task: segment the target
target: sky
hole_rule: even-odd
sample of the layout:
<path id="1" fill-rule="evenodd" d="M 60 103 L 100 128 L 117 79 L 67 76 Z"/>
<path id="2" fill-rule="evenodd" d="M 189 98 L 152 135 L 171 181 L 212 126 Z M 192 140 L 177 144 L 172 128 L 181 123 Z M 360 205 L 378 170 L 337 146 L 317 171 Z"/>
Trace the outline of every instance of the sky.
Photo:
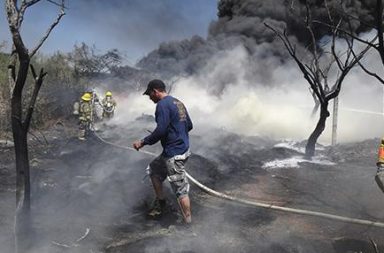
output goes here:
<path id="1" fill-rule="evenodd" d="M 196 75 L 181 79 L 176 83 L 172 94 L 181 99 L 187 106 L 196 124 L 196 129 L 203 129 L 209 117 L 212 126 L 247 135 L 265 135 L 276 139 L 292 138 L 301 140 L 307 138 L 313 130 L 318 118 L 310 118 L 314 102 L 308 90 L 308 85 L 294 63 L 281 64 L 281 60 L 270 54 L 266 60 L 265 47 L 254 44 L 254 54 L 250 56 L 247 49 L 240 45 L 209 56 L 205 65 Z M 206 37 L 210 22 L 217 19 L 217 0 L 68 0 L 66 14 L 39 52 L 49 54 L 58 50 L 68 52 L 72 50 L 75 43 L 85 42 L 89 45 L 94 45 L 103 52 L 116 47 L 125 54 L 127 63 L 132 65 L 152 50 L 157 48 L 161 42 L 186 39 L 194 35 Z M 382 86 L 356 68 L 347 77 L 340 96 L 339 131 L 338 138 L 343 141 L 353 141 L 382 136 L 383 111 L 384 103 Z M 57 15 L 57 7 L 46 0 L 42 0 L 26 12 L 22 35 L 28 47 L 32 48 Z M 118 101 L 123 105 L 117 114 L 131 121 L 144 113 L 153 114 L 154 106 L 146 97 L 141 96 L 142 90 L 131 94 L 127 101 Z M 247 34 L 249 27 L 254 28 L 255 17 L 241 16 L 242 23 L 238 20 L 224 28 L 232 28 L 227 33 L 231 34 L 239 29 Z M 0 5 L 0 41 L 9 40 L 9 34 L 3 5 Z M 262 73 L 263 71 L 273 79 L 268 85 L 261 78 L 247 79 L 249 73 Z M 227 87 L 219 98 L 208 92 L 220 86 L 223 79 Z M 320 140 L 329 143 L 332 122 L 330 117 L 327 122 L 327 128 Z M 370 66 L 382 66 L 379 59 L 374 56 L 366 58 Z M 258 30 L 251 29 L 253 36 Z M 206 54 L 203 49 L 196 52 Z M 128 124 L 123 118 L 121 124 Z M 221 40 L 217 45 L 224 45 Z M 264 64 L 253 64 L 260 61 Z M 128 108 L 125 113 L 122 108 Z M 224 39 L 218 35 L 219 40 Z"/>
<path id="2" fill-rule="evenodd" d="M 93 45 L 102 52 L 115 47 L 124 53 L 128 63 L 134 64 L 141 58 L 157 47 L 162 42 L 185 39 L 195 35 L 199 35 L 205 38 L 207 34 L 209 23 L 217 18 L 217 0 L 96 0 L 67 0 L 67 7 L 66 14 L 39 51 L 48 55 L 58 50 L 65 52 L 71 51 L 76 43 L 84 42 L 89 45 Z M 28 47 L 33 47 L 45 32 L 51 23 L 56 17 L 58 7 L 45 0 L 42 0 L 27 10 L 22 31 L 23 38 Z M 10 35 L 7 24 L 4 5 L 0 5 L 0 42 L 7 41 L 10 46 Z"/>

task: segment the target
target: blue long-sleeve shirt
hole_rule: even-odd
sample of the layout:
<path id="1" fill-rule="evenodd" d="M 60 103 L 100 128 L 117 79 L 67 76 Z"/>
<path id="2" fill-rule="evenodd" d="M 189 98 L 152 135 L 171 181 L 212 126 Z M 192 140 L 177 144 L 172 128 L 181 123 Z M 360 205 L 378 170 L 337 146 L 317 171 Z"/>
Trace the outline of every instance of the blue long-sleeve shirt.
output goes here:
<path id="1" fill-rule="evenodd" d="M 185 153 L 189 148 L 189 136 L 188 132 L 193 129 L 193 125 L 186 108 L 182 102 L 173 97 L 168 95 L 158 102 L 156 108 L 155 117 L 157 125 L 155 129 L 151 134 L 144 138 L 144 145 L 152 145 L 160 140 L 163 147 L 163 151 L 162 155 L 166 157 L 171 157 Z"/>

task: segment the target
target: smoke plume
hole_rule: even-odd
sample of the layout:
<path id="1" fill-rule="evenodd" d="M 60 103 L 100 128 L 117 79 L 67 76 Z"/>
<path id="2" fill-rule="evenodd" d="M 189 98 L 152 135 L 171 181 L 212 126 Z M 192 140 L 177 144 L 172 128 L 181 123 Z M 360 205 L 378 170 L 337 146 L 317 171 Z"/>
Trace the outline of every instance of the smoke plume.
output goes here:
<path id="1" fill-rule="evenodd" d="M 210 24 L 207 40 L 197 36 L 180 41 L 165 42 L 138 62 L 138 67 L 154 72 L 161 72 L 164 76 L 181 75 L 189 75 L 197 73 L 207 64 L 212 56 L 222 51 L 231 50 L 240 45 L 244 47 L 252 60 L 248 80 L 260 80 L 265 84 L 270 81 L 270 72 L 267 67 L 257 67 L 262 62 L 267 61 L 271 57 L 277 57 L 279 61 L 284 62 L 288 55 L 285 49 L 273 32 L 266 27 L 264 23 L 281 28 L 285 28 L 300 52 L 300 47 L 307 47 L 311 41 L 304 19 L 306 11 L 305 1 L 299 1 L 275 0 L 271 1 L 251 0 L 221 0 L 218 4 L 218 19 Z M 372 12 L 373 1 L 350 1 L 341 4 L 336 1 L 327 1 L 329 9 L 335 17 L 341 17 L 343 12 L 356 18 L 351 21 L 352 29 L 358 33 L 369 30 L 365 24 L 372 23 L 373 17 Z M 329 22 L 328 13 L 322 1 L 311 1 L 312 18 L 321 22 Z M 323 25 L 316 25 L 314 29 L 315 37 L 319 40 L 324 36 L 330 33 L 329 29 Z"/>
<path id="2" fill-rule="evenodd" d="M 180 97 L 190 108 L 193 118 L 202 124 L 207 124 L 207 116 L 211 122 L 211 126 L 225 129 L 249 135 L 266 135 L 273 138 L 307 138 L 316 125 L 317 116 L 310 118 L 313 101 L 302 74 L 291 60 L 283 44 L 263 23 L 279 28 L 285 28 L 299 54 L 311 44 L 309 33 L 305 26 L 306 1 L 297 1 L 277 0 L 271 1 L 249 0 L 221 0 L 218 4 L 218 19 L 210 24 L 207 39 L 195 36 L 190 39 L 162 43 L 157 50 L 152 51 L 138 63 L 138 67 L 153 73 L 157 73 L 166 79 L 173 76 L 181 77 L 173 84 L 172 95 Z M 356 68 L 347 78 L 340 95 L 339 138 L 345 141 L 357 140 L 380 135 L 381 116 L 381 93 L 379 85 L 361 85 L 361 80 L 367 76 Z M 357 35 L 370 30 L 369 24 L 373 22 L 374 1 L 350 1 L 341 3 L 336 1 L 327 1 L 328 8 L 334 18 L 346 18 L 345 13 L 352 17 L 350 25 Z M 328 13 L 323 1 L 310 1 L 312 19 L 322 22 L 329 22 Z M 324 25 L 314 26 L 314 32 L 319 44 L 331 33 Z M 332 118 L 328 119 L 326 130 L 320 141 L 329 142 Z M 355 97 L 359 92 L 366 95 L 367 102 L 362 108 L 362 103 L 356 101 Z M 368 134 L 365 122 L 371 122 L 374 129 Z M 373 55 L 369 55 L 366 60 L 371 63 L 376 61 Z M 353 125 L 347 123 L 354 119 L 359 118 Z M 344 45 L 339 40 L 338 45 L 341 50 Z"/>

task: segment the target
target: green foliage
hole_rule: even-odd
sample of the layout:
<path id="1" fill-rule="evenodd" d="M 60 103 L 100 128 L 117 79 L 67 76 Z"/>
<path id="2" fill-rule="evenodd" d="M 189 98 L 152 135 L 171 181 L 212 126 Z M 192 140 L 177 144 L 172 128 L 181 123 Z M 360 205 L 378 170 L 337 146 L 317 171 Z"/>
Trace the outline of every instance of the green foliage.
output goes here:
<path id="1" fill-rule="evenodd" d="M 90 47 L 83 43 L 79 46 L 75 46 L 73 51 L 69 53 L 65 53 L 57 52 L 49 57 L 41 54 L 35 55 L 31 62 L 37 73 L 42 67 L 47 74 L 45 78 L 36 103 L 31 125 L 33 127 L 41 127 L 59 119 L 72 117 L 73 103 L 78 100 L 80 96 L 90 85 L 94 80 L 114 74 L 113 70 L 119 68 L 122 60 L 121 54 L 117 49 L 110 50 L 106 53 L 97 53 L 96 47 Z M 5 116 L 5 112 L 10 110 L 10 93 L 8 79 L 8 72 L 9 54 L 1 53 L 1 45 L 0 48 L 0 131 L 4 130 L 9 122 Z M 34 86 L 34 82 L 31 72 L 29 72 L 25 88 L 23 92 L 23 107 L 26 111 Z"/>
<path id="2" fill-rule="evenodd" d="M 9 130 L 10 128 L 10 124 L 9 126 L 7 118 L 8 119 L 10 108 L 9 104 L 10 98 L 10 93 L 8 81 L 7 68 L 9 60 L 9 55 L 5 53 L 1 52 L 0 53 L 0 131 Z"/>
<path id="3" fill-rule="evenodd" d="M 71 116 L 73 103 L 78 99 L 79 95 L 84 91 L 87 81 L 82 78 L 78 78 L 75 73 L 72 62 L 69 59 L 69 55 L 58 52 L 49 57 L 41 56 L 38 57 L 33 64 L 38 69 L 43 68 L 47 73 L 36 104 L 32 123 L 35 127 L 47 123 L 49 124 L 51 120 L 56 120 L 60 118 Z"/>
<path id="4" fill-rule="evenodd" d="M 7 81 L 7 68 L 9 60 L 9 55 L 2 52 L 0 52 L 0 85 L 3 86 Z"/>

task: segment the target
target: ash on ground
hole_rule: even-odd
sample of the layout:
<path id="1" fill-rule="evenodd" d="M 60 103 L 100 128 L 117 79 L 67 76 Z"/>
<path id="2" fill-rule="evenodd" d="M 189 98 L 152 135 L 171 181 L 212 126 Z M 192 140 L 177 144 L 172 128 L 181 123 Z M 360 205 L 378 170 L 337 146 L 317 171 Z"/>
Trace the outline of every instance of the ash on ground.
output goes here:
<path id="1" fill-rule="evenodd" d="M 183 226 L 174 197 L 167 183 L 166 193 L 170 211 L 158 220 L 148 220 L 145 213 L 154 197 L 150 182 L 145 176 L 145 169 L 153 157 L 143 153 L 120 148 L 118 146 L 130 146 L 133 141 L 146 135 L 138 119 L 127 128 L 115 126 L 101 125 L 95 135 L 83 142 L 76 139 L 76 130 L 62 124 L 30 138 L 30 154 L 33 228 L 31 252 L 106 252 L 110 253 L 125 252 L 328 252 L 375 252 L 372 242 L 376 242 L 383 253 L 383 229 L 372 226 L 359 225 L 320 218 L 245 206 L 222 200 L 208 195 L 192 184 L 191 192 L 193 223 L 191 227 Z M 240 198 L 287 207 L 308 210 L 373 221 L 384 221 L 384 195 L 374 182 L 376 151 L 379 139 L 366 140 L 358 143 L 342 144 L 331 147 L 318 145 L 315 157 L 310 161 L 303 158 L 304 142 L 277 141 L 261 137 L 247 137 L 220 130 L 210 130 L 203 136 L 191 135 L 192 156 L 188 162 L 188 170 L 191 175 L 212 189 Z M 14 248 L 13 230 L 15 203 L 15 169 L 13 145 L 0 145 L 0 192 L 1 196 L 0 235 L 1 252 L 11 252 Z M 145 150 L 159 154 L 162 150 L 158 144 Z M 97 136 L 117 145 L 112 146 L 101 141 Z"/>

